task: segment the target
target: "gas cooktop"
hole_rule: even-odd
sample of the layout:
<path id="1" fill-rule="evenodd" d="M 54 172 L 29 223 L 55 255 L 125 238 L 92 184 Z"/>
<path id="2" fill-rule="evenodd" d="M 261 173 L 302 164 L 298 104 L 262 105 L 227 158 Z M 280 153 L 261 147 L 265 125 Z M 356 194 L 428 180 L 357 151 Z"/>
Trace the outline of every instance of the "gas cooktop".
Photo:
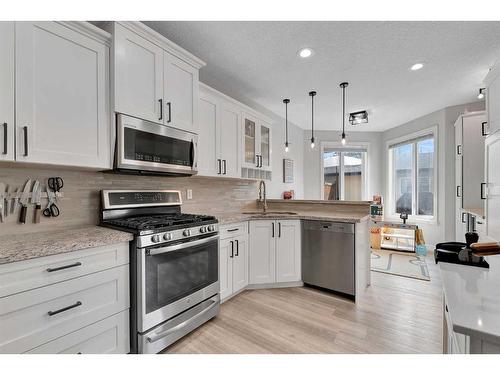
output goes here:
<path id="1" fill-rule="evenodd" d="M 136 216 L 121 218 L 107 220 L 103 220 L 102 224 L 117 227 L 134 232 L 141 232 L 146 231 L 150 232 L 172 230 L 180 227 L 185 228 L 215 222 L 216 218 L 212 216 L 180 213 L 175 213 L 171 214 L 166 214 L 142 216 Z"/>

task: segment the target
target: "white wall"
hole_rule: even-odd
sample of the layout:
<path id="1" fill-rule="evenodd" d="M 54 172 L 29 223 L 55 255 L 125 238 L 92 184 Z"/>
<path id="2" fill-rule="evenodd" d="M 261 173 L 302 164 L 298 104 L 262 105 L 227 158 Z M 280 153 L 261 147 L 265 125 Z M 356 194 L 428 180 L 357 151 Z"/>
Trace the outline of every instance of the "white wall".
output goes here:
<path id="1" fill-rule="evenodd" d="M 417 223 L 423 230 L 426 244 L 432 247 L 438 242 L 453 241 L 455 237 L 454 215 L 455 205 L 455 178 L 454 149 L 455 145 L 454 130 L 454 123 L 459 115 L 467 111 L 475 111 L 484 109 L 484 101 L 445 108 L 386 131 L 382 133 L 382 175 L 384 198 L 388 197 L 388 153 L 387 142 L 421 130 L 436 126 L 438 127 L 438 141 L 437 145 L 438 157 L 438 195 L 437 224 Z"/>
<path id="2" fill-rule="evenodd" d="M 310 143 L 310 139 L 311 135 L 310 130 L 305 130 L 303 140 L 304 172 L 304 199 L 322 199 L 321 192 L 322 191 L 321 184 L 321 158 L 320 151 L 322 142 L 339 142 L 341 139 L 341 132 L 335 131 L 315 131 L 315 148 L 311 150 Z M 351 132 L 347 131 L 347 148 L 350 142 L 355 143 L 357 142 L 368 143 L 368 197 L 371 198 L 374 194 L 383 194 L 383 186 L 381 178 L 381 168 L 382 146 L 381 142 L 382 136 L 382 132 Z"/>

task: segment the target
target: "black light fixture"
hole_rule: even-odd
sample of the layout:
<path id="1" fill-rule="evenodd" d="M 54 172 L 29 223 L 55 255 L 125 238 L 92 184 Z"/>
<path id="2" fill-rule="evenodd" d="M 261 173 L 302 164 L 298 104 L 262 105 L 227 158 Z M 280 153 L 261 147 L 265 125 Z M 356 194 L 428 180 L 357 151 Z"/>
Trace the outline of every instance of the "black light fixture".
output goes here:
<path id="1" fill-rule="evenodd" d="M 481 88 L 479 89 L 479 93 L 477 97 L 477 98 L 481 100 L 482 99 L 483 99 L 485 95 L 484 96 L 485 88 Z"/>
<path id="2" fill-rule="evenodd" d="M 310 97 L 311 95 L 311 148 L 314 148 L 315 146 L 314 131 L 314 96 L 317 94 L 316 91 L 310 91 L 309 94 Z"/>
<path id="3" fill-rule="evenodd" d="M 346 144 L 345 125 L 345 90 L 348 85 L 348 82 L 343 82 L 339 85 L 342 89 L 343 102 L 342 103 L 342 136 L 341 141 L 342 145 L 345 145 Z"/>
<path id="4" fill-rule="evenodd" d="M 288 114 L 287 107 L 290 102 L 290 99 L 284 99 L 283 102 L 285 105 L 285 152 L 287 152 L 289 151 L 288 132 Z"/>
<path id="5" fill-rule="evenodd" d="M 366 110 L 361 111 L 355 112 L 350 113 L 349 117 L 349 121 L 351 124 L 352 125 L 356 125 L 366 123 L 368 123 L 368 114 Z"/>

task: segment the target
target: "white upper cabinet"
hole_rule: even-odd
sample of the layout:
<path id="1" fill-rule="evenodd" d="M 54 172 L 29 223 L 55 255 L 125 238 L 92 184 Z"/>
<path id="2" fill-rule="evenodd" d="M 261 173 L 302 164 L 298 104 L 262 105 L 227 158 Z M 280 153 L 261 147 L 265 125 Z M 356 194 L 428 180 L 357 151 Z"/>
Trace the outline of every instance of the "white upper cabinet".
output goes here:
<path id="1" fill-rule="evenodd" d="M 500 241 L 500 169 L 498 166 L 498 162 L 500 159 L 500 132 L 496 132 L 496 133 L 486 138 L 485 150 L 487 194 L 486 205 L 486 233 L 489 239 L 496 241 Z"/>
<path id="2" fill-rule="evenodd" d="M 219 148 L 220 157 L 223 169 L 220 173 L 227 177 L 241 177 L 239 158 L 239 127 L 241 116 L 241 112 L 234 106 L 223 102 L 220 107 Z"/>
<path id="3" fill-rule="evenodd" d="M 14 133 L 15 129 L 14 116 L 14 83 L 15 67 L 14 22 L 0 22 L 0 113 L 0 160 L 14 161 Z"/>
<path id="4" fill-rule="evenodd" d="M 165 51 L 164 56 L 164 98 L 165 118 L 164 123 L 170 126 L 195 133 L 198 131 L 197 121 L 198 115 L 198 69 L 171 55 Z"/>
<path id="5" fill-rule="evenodd" d="M 163 122 L 162 104 L 163 98 L 163 69 L 164 51 L 159 47 L 119 24 L 115 24 L 114 32 L 115 44 L 114 54 L 115 74 L 115 111 L 155 122 Z"/>
<path id="6" fill-rule="evenodd" d="M 488 76 L 487 79 L 486 105 L 488 114 L 488 133 L 492 133 L 499 129 L 500 129 L 500 75 L 499 73 L 500 67 L 498 64 L 491 72 Z"/>
<path id="7" fill-rule="evenodd" d="M 109 48 L 106 44 L 107 34 L 86 23 L 30 22 L 16 22 L 15 36 L 16 50 L 16 160 L 27 162 L 101 168 L 110 168 L 110 145 L 109 136 L 110 126 L 109 103 Z"/>
<path id="8" fill-rule="evenodd" d="M 272 170 L 272 158 L 271 135 L 272 133 L 270 124 L 257 116 L 249 113 L 244 112 L 242 121 L 243 135 L 242 141 L 243 145 L 243 159 L 242 166 L 246 168 L 259 169 L 270 171 Z"/>
<path id="9" fill-rule="evenodd" d="M 224 95 L 213 89 L 205 85 L 200 85 L 200 94 L 198 108 L 199 118 L 198 122 L 199 146 L 199 174 L 207 176 L 236 177 L 241 177 L 241 172 L 239 159 L 240 151 L 240 133 L 241 109 Z"/>
<path id="10" fill-rule="evenodd" d="M 195 133 L 198 133 L 198 94 L 199 70 L 205 63 L 153 30 L 139 22 L 115 22 L 113 26 L 114 42 L 115 82 L 114 87 L 115 111 L 121 113 Z"/>

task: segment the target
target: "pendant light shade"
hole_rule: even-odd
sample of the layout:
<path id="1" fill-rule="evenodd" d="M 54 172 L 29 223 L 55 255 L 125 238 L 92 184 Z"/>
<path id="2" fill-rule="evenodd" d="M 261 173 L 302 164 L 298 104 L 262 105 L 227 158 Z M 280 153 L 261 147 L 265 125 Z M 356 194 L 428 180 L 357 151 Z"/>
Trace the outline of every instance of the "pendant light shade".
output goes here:
<path id="1" fill-rule="evenodd" d="M 347 85 L 348 87 L 348 82 L 343 82 L 339 85 L 342 89 L 342 136 L 341 141 L 342 145 L 345 145 L 346 144 L 345 125 L 345 92 Z"/>
<path id="2" fill-rule="evenodd" d="M 309 95 L 311 98 L 311 144 L 310 144 L 312 149 L 313 148 L 315 147 L 314 128 L 314 96 L 316 96 L 316 91 L 311 91 L 310 90 Z"/>
<path id="3" fill-rule="evenodd" d="M 288 104 L 290 103 L 290 99 L 284 99 L 283 102 L 285 105 L 285 152 L 287 152 L 289 151 L 288 132 Z"/>

